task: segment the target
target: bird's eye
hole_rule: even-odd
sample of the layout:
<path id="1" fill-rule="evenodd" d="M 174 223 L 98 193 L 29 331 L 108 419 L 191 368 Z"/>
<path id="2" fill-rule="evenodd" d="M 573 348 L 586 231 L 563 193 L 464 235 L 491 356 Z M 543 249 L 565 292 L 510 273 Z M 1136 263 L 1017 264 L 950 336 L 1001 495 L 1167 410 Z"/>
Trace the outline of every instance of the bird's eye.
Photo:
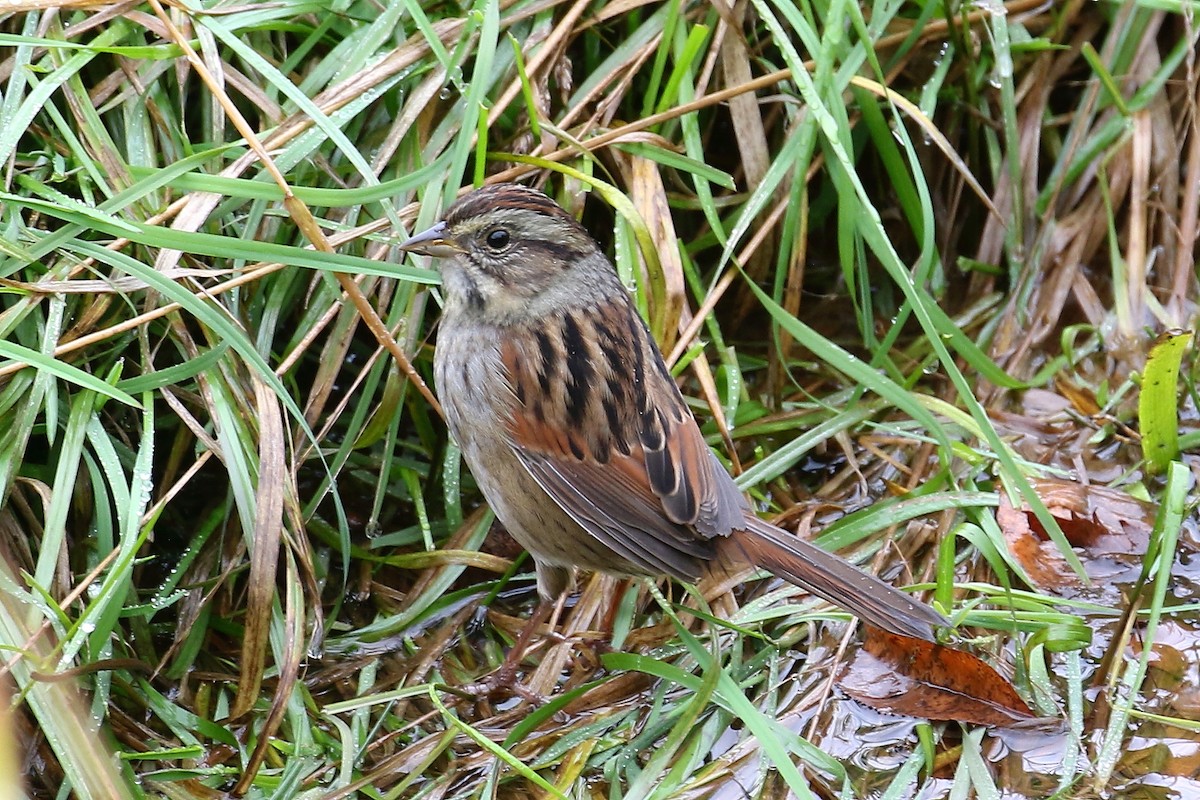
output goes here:
<path id="1" fill-rule="evenodd" d="M 501 250 L 508 246 L 510 239 L 509 233 L 503 229 L 495 229 L 486 234 L 486 242 L 489 247 L 494 250 Z"/>

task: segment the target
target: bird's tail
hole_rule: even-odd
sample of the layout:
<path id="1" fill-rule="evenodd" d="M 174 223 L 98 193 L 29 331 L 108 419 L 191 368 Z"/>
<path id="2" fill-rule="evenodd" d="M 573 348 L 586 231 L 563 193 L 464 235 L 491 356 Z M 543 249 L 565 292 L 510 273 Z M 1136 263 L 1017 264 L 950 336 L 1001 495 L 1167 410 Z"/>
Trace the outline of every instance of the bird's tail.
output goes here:
<path id="1" fill-rule="evenodd" d="M 733 549 L 727 554 L 737 560 L 743 559 L 815 594 L 871 624 L 896 634 L 933 641 L 935 628 L 950 625 L 949 621 L 930 607 L 917 601 L 874 576 L 866 573 L 839 557 L 747 513 L 746 529 L 733 531 L 723 547 Z"/>

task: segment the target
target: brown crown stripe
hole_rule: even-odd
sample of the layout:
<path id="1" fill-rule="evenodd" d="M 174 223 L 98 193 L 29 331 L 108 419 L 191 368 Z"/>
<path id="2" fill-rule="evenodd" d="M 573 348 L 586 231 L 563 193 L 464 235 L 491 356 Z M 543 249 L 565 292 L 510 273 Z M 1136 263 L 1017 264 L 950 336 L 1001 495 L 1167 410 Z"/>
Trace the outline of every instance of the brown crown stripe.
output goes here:
<path id="1" fill-rule="evenodd" d="M 548 196 L 537 190 L 514 184 L 500 184 L 484 187 L 461 198 L 450 207 L 445 216 L 446 222 L 452 227 L 466 219 L 478 216 L 500 208 L 518 208 L 565 220 L 577 225 L 578 223 Z"/>

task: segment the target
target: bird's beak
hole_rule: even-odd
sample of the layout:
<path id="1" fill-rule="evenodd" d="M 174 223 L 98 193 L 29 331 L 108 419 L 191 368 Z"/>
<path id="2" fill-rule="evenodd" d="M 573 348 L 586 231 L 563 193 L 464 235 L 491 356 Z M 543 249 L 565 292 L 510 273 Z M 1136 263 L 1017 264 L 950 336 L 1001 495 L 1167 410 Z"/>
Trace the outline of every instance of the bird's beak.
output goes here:
<path id="1" fill-rule="evenodd" d="M 449 257 L 459 253 L 464 249 L 448 237 L 448 227 L 445 221 L 440 221 L 430 228 L 408 239 L 399 245 L 399 249 L 405 251 L 433 257 Z"/>

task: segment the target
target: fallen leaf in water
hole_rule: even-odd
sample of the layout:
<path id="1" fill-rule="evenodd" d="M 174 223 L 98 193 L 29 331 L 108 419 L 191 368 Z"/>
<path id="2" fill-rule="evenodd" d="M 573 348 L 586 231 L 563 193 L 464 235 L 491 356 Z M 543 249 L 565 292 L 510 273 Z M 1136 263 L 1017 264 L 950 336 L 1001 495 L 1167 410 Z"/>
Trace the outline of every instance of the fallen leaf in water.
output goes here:
<path id="1" fill-rule="evenodd" d="M 1021 566 L 1030 580 L 1038 587 L 1058 589 L 1081 586 L 1079 579 L 1053 542 L 1048 541 L 1045 536 L 1035 532 L 1031 524 L 1032 514 L 1025 509 L 1014 508 L 1003 490 L 1000 494 L 996 518 L 1003 534 L 1010 553 Z"/>
<path id="2" fill-rule="evenodd" d="M 1055 479 L 1038 479 L 1031 484 L 1072 545 L 1084 551 L 1083 563 L 1090 577 L 1108 579 L 1113 573 L 1112 565 L 1102 559 L 1107 556 L 1140 556 L 1147 546 L 1155 515 L 1154 507 L 1120 490 Z M 1028 506 L 1014 507 L 1001 492 L 997 518 L 1010 552 L 1038 588 L 1060 590 L 1080 587 L 1081 583 Z"/>
<path id="3" fill-rule="evenodd" d="M 1037 718 L 1009 682 L 983 661 L 964 651 L 910 637 L 899 636 L 868 625 L 864 648 L 846 663 L 839 678 L 839 685 L 850 697 L 876 710 L 935 720 L 949 720 L 981 725 L 1007 727 Z"/>
<path id="4" fill-rule="evenodd" d="M 1071 544 L 1095 554 L 1104 553 L 1140 554 L 1145 551 L 1153 525 L 1156 511 L 1154 504 L 1139 500 L 1121 490 L 1103 486 L 1084 485 L 1069 480 L 1040 479 L 1032 482 L 1033 487 L 1062 528 Z M 1046 536 L 1035 520 L 1031 524 L 1040 535 Z"/>

